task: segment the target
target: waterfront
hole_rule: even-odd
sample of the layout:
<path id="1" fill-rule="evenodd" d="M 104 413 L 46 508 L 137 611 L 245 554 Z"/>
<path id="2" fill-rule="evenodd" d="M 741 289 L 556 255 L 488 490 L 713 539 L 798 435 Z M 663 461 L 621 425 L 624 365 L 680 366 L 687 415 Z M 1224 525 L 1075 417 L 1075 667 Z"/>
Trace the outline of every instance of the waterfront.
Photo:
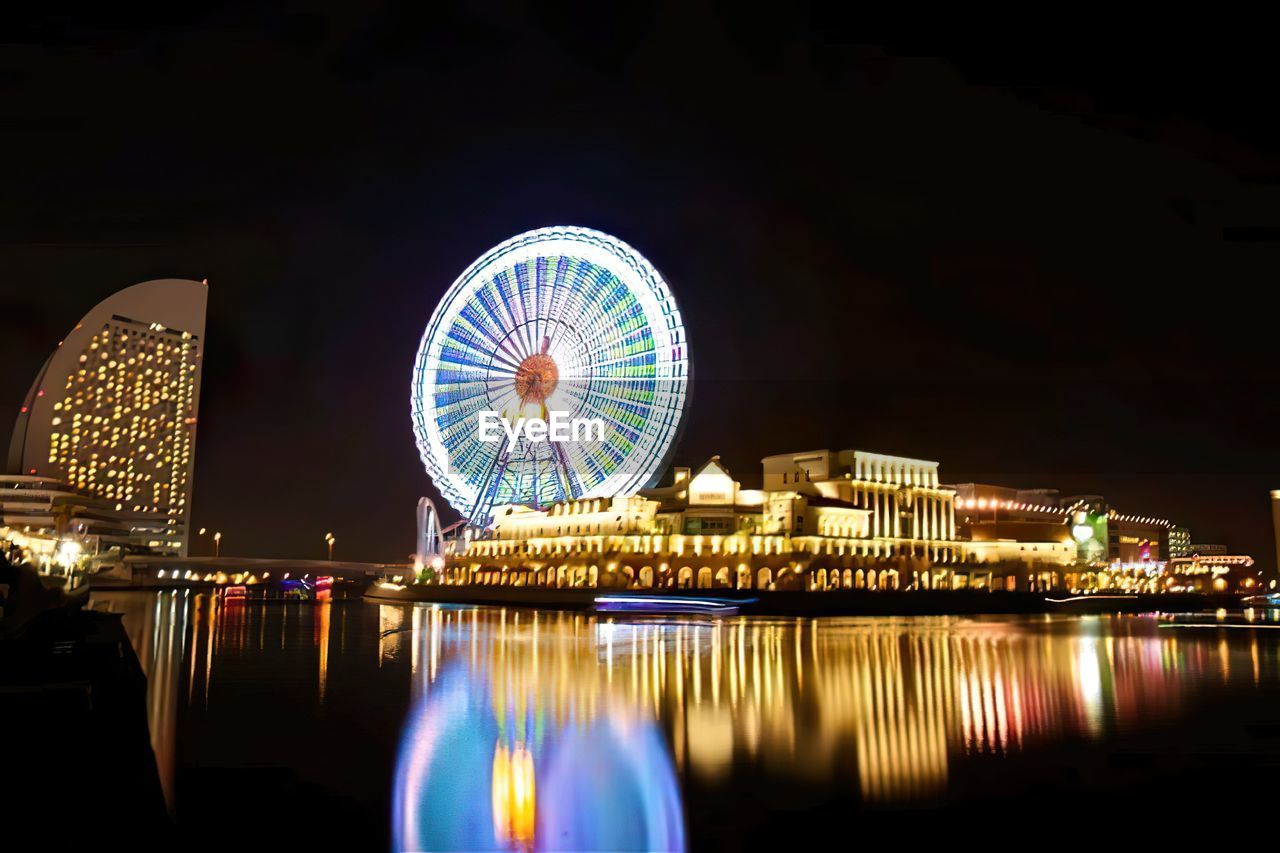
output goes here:
<path id="1" fill-rule="evenodd" d="M 888 823 L 940 838 L 966 820 L 1016 829 L 1020 818 L 1072 820 L 1058 832 L 1087 832 L 1078 818 L 1101 811 L 1132 816 L 1134 831 L 1151 832 L 1182 801 L 1238 818 L 1267 793 L 1263 781 L 1280 760 L 1280 641 L 1270 614 L 1226 615 L 1221 629 L 1217 618 L 1041 616 L 607 621 L 580 613 L 367 603 L 356 599 L 317 603 L 215 605 L 206 595 L 172 591 L 94 594 L 94 607 L 120 612 L 149 678 L 148 710 L 160 773 L 183 843 L 221 847 L 250 832 L 261 843 L 348 840 L 359 848 L 590 849 L 763 846 Z M 947 821 L 919 821 L 938 809 Z"/>

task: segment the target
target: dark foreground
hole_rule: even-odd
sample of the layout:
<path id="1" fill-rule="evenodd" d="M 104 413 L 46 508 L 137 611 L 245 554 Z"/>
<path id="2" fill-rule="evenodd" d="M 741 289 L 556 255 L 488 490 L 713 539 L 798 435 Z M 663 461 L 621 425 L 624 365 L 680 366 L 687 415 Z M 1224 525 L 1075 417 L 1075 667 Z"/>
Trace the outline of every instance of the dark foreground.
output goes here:
<path id="1" fill-rule="evenodd" d="M 148 729 L 148 683 L 118 614 L 83 611 L 74 607 L 54 607 L 33 618 L 19 635 L 0 640 L 0 721 L 3 743 L 0 777 L 2 833 L 16 849 L 25 849 L 18 839 L 29 838 L 39 841 L 26 849 L 81 849 L 104 840 L 116 828 L 123 830 L 130 846 L 139 849 L 162 849 L 175 841 Z"/>

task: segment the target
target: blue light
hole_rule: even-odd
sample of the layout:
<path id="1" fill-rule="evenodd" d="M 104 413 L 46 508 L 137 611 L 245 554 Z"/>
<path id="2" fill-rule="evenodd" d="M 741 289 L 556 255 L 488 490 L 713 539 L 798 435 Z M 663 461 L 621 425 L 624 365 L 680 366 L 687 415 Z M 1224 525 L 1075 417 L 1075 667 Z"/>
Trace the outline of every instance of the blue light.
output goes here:
<path id="1" fill-rule="evenodd" d="M 741 606 L 756 603 L 756 598 L 733 599 L 702 597 L 672 596 L 616 596 L 602 595 L 594 598 L 594 610 L 604 612 L 663 613 L 679 613 L 722 615 L 733 615 Z"/>
<path id="2" fill-rule="evenodd" d="M 457 662 L 447 667 L 431 685 L 429 694 L 412 709 L 402 731 L 393 792 L 393 848 L 397 850 L 684 850 L 685 844 L 682 803 L 674 769 L 664 739 L 654 720 L 640 709 L 617 701 L 602 701 L 593 713 L 580 709 L 568 714 L 544 704 L 555 691 L 537 690 L 530 681 L 522 691 Z M 508 798 L 527 807 L 511 807 Z"/>

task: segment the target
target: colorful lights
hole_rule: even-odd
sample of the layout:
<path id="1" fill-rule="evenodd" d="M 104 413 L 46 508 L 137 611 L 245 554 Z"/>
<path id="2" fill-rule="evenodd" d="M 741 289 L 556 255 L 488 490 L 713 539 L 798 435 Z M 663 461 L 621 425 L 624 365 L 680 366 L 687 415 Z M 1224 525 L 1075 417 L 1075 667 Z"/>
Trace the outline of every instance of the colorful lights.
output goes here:
<path id="1" fill-rule="evenodd" d="M 487 522 L 494 506 L 512 504 L 539 506 L 586 496 L 628 494 L 648 484 L 668 456 L 687 404 L 688 350 L 679 310 L 663 278 L 636 250 L 609 235 L 583 228 L 557 227 L 525 232 L 488 251 L 457 279 L 435 311 L 419 348 L 412 381 L 412 418 L 420 454 L 433 481 L 453 506 L 479 523 Z M 496 412 L 503 416 L 547 418 L 549 411 L 602 421 L 606 440 L 572 442 L 480 441 L 475 420 L 477 411 Z"/>
<path id="2" fill-rule="evenodd" d="M 867 802 L 890 804 L 936 797 L 965 755 L 1030 752 L 1046 744 L 1102 738 L 1140 723 L 1152 724 L 1178 711 L 1187 680 L 1248 677 L 1215 656 L 1212 634 L 1185 639 L 1157 630 L 1153 619 L 1135 618 L 1097 626 L 1064 616 L 1045 617 L 1051 629 L 975 620 L 950 620 L 944 631 L 927 619 L 884 621 L 633 620 L 517 610 L 387 607 L 382 621 L 386 657 L 413 666 L 412 694 L 424 697 L 402 730 L 393 817 L 394 849 L 631 849 L 656 847 L 680 800 L 668 800 L 656 743 L 628 752 L 618 749 L 618 730 L 632 742 L 645 740 L 654 714 L 669 734 L 669 761 L 683 777 L 713 784 L 732 768 L 768 766 L 781 787 L 799 780 L 852 784 Z M 550 829 L 563 823 L 576 806 L 579 836 L 558 846 Z M 604 831 L 636 833 L 607 844 Z"/>
<path id="3" fill-rule="evenodd" d="M 594 609 L 599 612 L 654 614 L 688 614 L 731 615 L 736 614 L 741 606 L 755 603 L 758 599 L 731 599 L 677 596 L 609 596 L 605 595 L 594 598 Z"/>
<path id="4" fill-rule="evenodd" d="M 392 836 L 395 850 L 684 850 L 685 841 L 680 793 L 671 756 L 650 710 L 580 667 L 552 666 L 544 670 L 522 665 L 542 654 L 565 656 L 565 637 L 559 635 L 553 648 L 539 649 L 537 636 L 497 662 L 493 672 L 473 669 L 457 657 L 436 671 L 437 645 L 422 649 L 423 661 L 431 660 L 430 681 L 414 691 L 425 698 L 411 711 L 403 730 L 394 780 Z M 592 648 L 579 644 L 592 658 L 575 655 L 564 663 L 588 663 L 599 673 Z M 415 666 L 415 681 L 426 678 L 428 670 Z M 420 638 L 416 618 L 412 639 L 416 647 Z M 485 641 L 485 654 L 492 655 L 496 647 Z M 443 625 L 433 609 L 432 626 Z M 461 622 L 448 633 L 459 635 Z"/>

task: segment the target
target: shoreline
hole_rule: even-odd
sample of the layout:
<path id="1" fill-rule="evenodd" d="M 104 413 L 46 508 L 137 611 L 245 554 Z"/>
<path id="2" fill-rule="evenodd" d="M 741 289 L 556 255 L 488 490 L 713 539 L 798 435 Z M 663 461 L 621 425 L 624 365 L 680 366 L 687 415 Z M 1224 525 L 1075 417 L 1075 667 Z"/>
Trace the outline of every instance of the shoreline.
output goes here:
<path id="1" fill-rule="evenodd" d="M 574 610 L 590 610 L 597 595 L 649 597 L 660 595 L 675 598 L 709 598 L 740 602 L 739 611 L 742 615 L 779 616 L 869 616 L 1047 614 L 1061 613 L 1088 614 L 1166 612 L 1196 612 L 1241 606 L 1241 595 L 1205 593 L 1088 595 L 1078 596 L 1069 593 L 997 592 L 954 590 L 901 590 L 775 591 L 763 592 L 722 589 L 645 591 L 511 587 L 415 585 L 394 589 L 373 585 L 364 594 L 365 601 L 382 604 L 409 604 L 424 603 Z"/>

